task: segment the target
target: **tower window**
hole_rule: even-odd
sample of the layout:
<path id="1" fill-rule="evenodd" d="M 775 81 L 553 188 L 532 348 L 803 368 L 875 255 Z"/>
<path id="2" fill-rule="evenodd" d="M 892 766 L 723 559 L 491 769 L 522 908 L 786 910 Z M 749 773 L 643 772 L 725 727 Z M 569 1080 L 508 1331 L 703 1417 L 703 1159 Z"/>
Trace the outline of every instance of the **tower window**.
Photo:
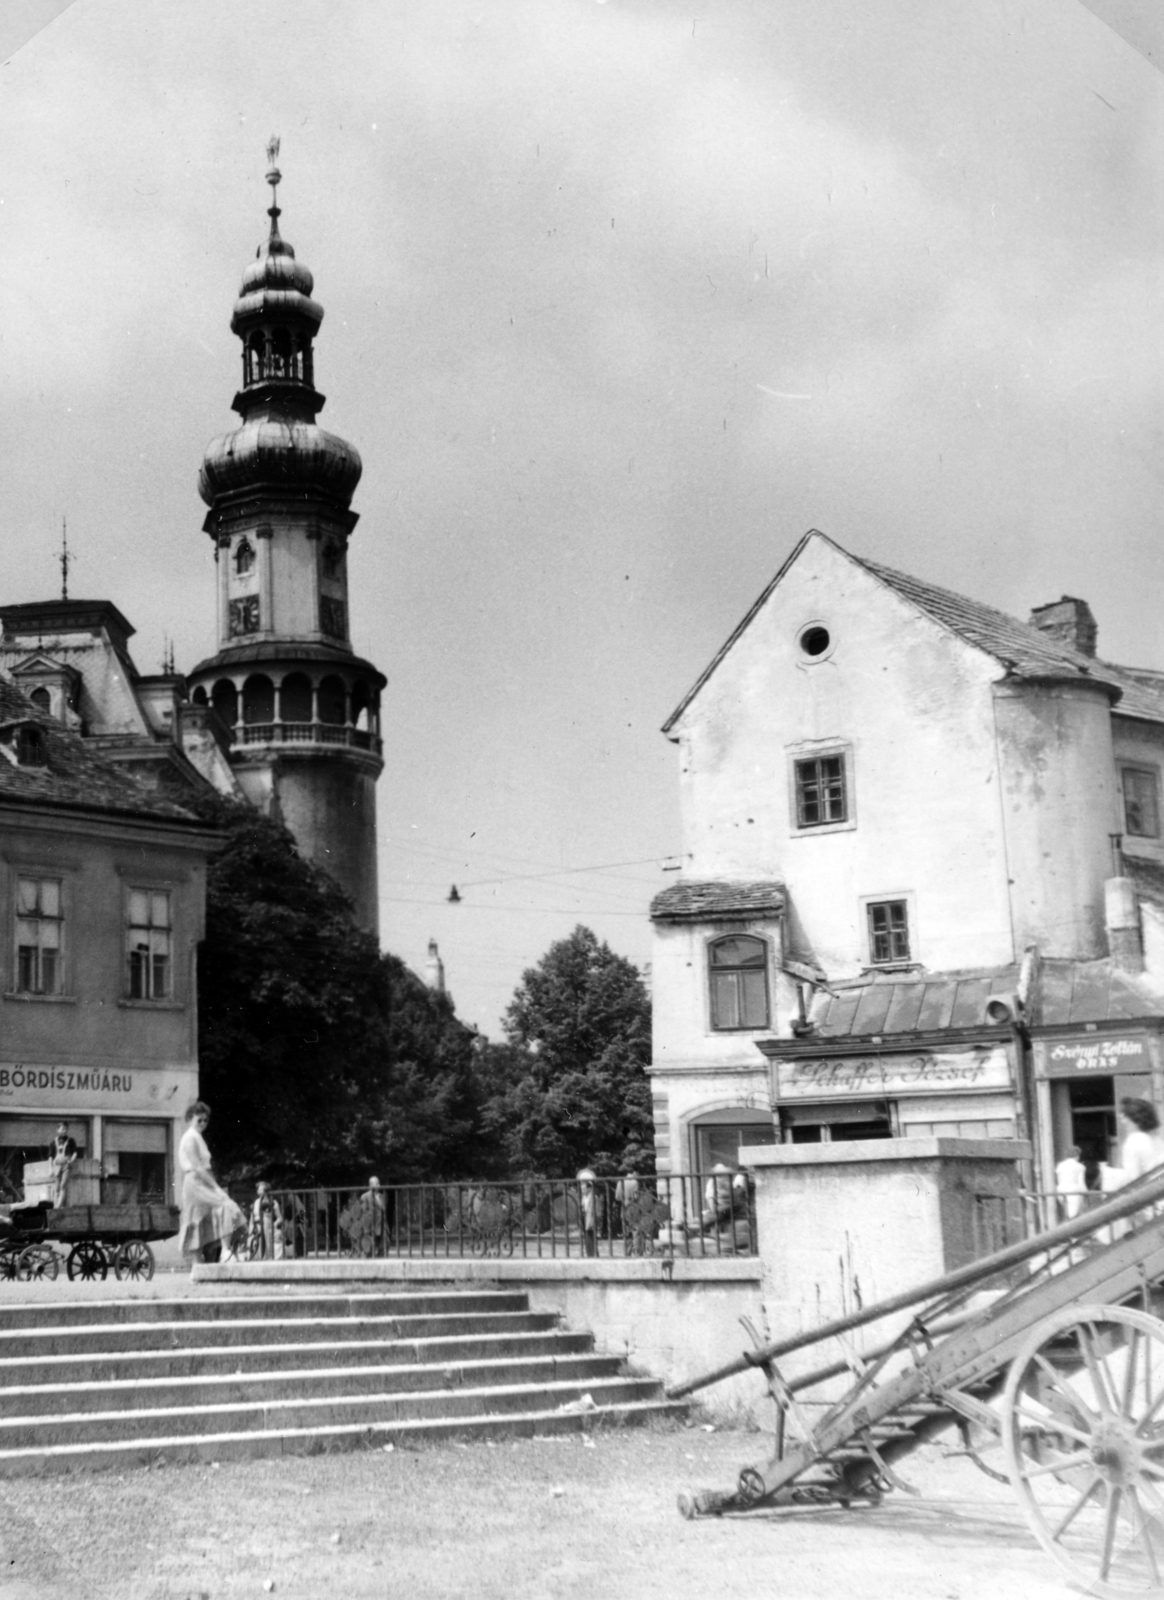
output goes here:
<path id="1" fill-rule="evenodd" d="M 171 946 L 172 940 L 170 895 L 168 891 L 130 889 L 127 898 L 127 996 L 136 1000 L 159 1000 L 168 998 L 171 991 Z"/>
<path id="2" fill-rule="evenodd" d="M 767 971 L 767 947 L 762 939 L 741 935 L 716 940 L 709 948 L 709 973 L 712 1028 L 718 1032 L 769 1027 L 769 1013 Z"/>
<path id="3" fill-rule="evenodd" d="M 55 879 L 19 877 L 16 889 L 16 989 L 20 994 L 60 994 L 62 974 L 63 921 L 60 881 Z"/>
<path id="4" fill-rule="evenodd" d="M 255 563 L 255 556 L 253 548 L 248 541 L 244 538 L 237 547 L 234 558 L 234 563 L 236 574 L 241 577 L 251 573 Z"/>
<path id="5" fill-rule="evenodd" d="M 321 554 L 321 561 L 323 576 L 329 579 L 334 579 L 340 576 L 342 560 L 342 552 L 339 546 L 332 540 L 328 540 L 323 546 Z"/>

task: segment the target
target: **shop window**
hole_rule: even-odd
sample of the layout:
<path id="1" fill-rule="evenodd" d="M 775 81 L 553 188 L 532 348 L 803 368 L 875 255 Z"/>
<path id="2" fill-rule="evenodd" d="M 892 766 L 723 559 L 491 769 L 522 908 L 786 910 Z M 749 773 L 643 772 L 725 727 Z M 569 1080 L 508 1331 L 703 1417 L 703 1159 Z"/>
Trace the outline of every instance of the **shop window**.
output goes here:
<path id="1" fill-rule="evenodd" d="M 796 827 L 804 829 L 845 822 L 849 817 L 844 754 L 836 753 L 824 756 L 795 760 L 794 768 Z"/>
<path id="2" fill-rule="evenodd" d="M 127 895 L 127 994 L 130 999 L 152 1001 L 168 999 L 171 995 L 172 965 L 171 897 L 168 891 L 132 888 Z"/>
<path id="3" fill-rule="evenodd" d="M 718 1165 L 725 1165 L 735 1170 L 739 1165 L 740 1147 L 770 1145 L 776 1140 L 771 1115 L 764 1114 L 747 1121 L 699 1124 L 692 1127 L 694 1171 L 705 1175 Z"/>
<path id="4" fill-rule="evenodd" d="M 741 935 L 718 939 L 709 947 L 709 968 L 712 1029 L 718 1031 L 726 1031 L 768 1028 L 769 1012 L 766 943 L 759 938 Z"/>
<path id="5" fill-rule="evenodd" d="M 875 965 L 906 963 L 911 960 L 907 902 L 903 899 L 867 902 L 867 912 L 870 960 Z"/>
<path id="6" fill-rule="evenodd" d="M 884 1101 L 857 1102 L 784 1107 L 781 1116 L 785 1142 L 794 1144 L 838 1142 L 891 1138 L 894 1134 L 892 1108 Z"/>
<path id="7" fill-rule="evenodd" d="M 1122 774 L 1125 830 L 1128 835 L 1155 839 L 1160 837 L 1158 779 L 1157 771 L 1151 768 L 1123 767 Z"/>
<path id="8" fill-rule="evenodd" d="M 103 1161 L 107 1175 L 127 1179 L 136 1185 L 139 1200 L 143 1203 L 165 1203 L 169 1198 L 170 1177 L 168 1125 L 164 1122 L 153 1122 L 142 1120 L 115 1120 L 106 1118 L 104 1122 L 102 1134 Z"/>
<path id="9" fill-rule="evenodd" d="M 16 886 L 16 963 L 15 986 L 19 994 L 52 995 L 61 993 L 63 977 L 63 918 L 61 884 L 58 879 L 20 876 Z"/>

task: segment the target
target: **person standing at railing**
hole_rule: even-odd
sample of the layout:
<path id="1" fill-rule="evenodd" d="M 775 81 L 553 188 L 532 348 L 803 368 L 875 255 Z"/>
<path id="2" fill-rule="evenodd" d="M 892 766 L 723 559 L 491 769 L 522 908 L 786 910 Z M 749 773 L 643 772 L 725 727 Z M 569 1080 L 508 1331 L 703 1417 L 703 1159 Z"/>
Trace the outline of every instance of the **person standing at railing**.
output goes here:
<path id="1" fill-rule="evenodd" d="M 596 1175 L 592 1169 L 585 1167 L 576 1174 L 579 1184 L 579 1211 L 584 1255 L 590 1257 L 597 1256 L 597 1208 Z"/>
<path id="2" fill-rule="evenodd" d="M 363 1227 L 370 1244 L 369 1254 L 382 1255 L 385 1251 L 386 1217 L 385 1198 L 382 1191 L 381 1180 L 373 1175 L 369 1180 L 369 1187 L 360 1197 L 360 1208 L 362 1215 Z"/>
<path id="3" fill-rule="evenodd" d="M 1055 1167 L 1055 1185 L 1062 1215 L 1067 1221 L 1077 1216 L 1082 1208 L 1087 1187 L 1085 1166 L 1080 1158 L 1081 1151 L 1079 1146 L 1073 1145 Z"/>
<path id="4" fill-rule="evenodd" d="M 283 1254 L 283 1216 L 281 1207 L 270 1191 L 270 1185 L 265 1181 L 260 1181 L 256 1198 L 252 1208 L 252 1227 L 258 1239 L 259 1249 L 262 1258 L 282 1259 Z"/>

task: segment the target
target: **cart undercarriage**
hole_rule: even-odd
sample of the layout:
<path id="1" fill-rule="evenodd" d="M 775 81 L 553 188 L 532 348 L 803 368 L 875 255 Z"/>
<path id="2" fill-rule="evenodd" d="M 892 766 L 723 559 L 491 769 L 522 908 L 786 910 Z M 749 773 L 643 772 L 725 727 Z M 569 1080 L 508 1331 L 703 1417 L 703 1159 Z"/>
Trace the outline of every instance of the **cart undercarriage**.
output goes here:
<path id="1" fill-rule="evenodd" d="M 732 1491 L 701 1489 L 679 1497 L 680 1510 L 687 1518 L 743 1512 L 766 1506 L 825 1502 L 847 1505 L 905 1487 L 895 1468 L 916 1446 L 953 1427 L 960 1428 L 967 1450 L 981 1467 L 979 1441 L 1000 1440 L 1008 1477 L 1035 1537 L 1094 1596 L 1164 1596 L 1164 1323 L 1150 1313 L 1164 1298 L 1164 1176 L 1152 1174 L 1102 1206 L 1029 1241 L 799 1337 L 764 1345 L 748 1325 L 756 1347 L 722 1368 L 669 1391 L 676 1398 L 753 1366 L 762 1372 L 776 1408 L 776 1452 L 769 1462 L 744 1468 Z M 776 1364 L 782 1357 L 825 1341 L 839 1341 L 842 1358 L 788 1380 Z M 858 1354 L 849 1336 L 892 1317 L 897 1327 L 874 1348 Z M 853 1383 L 839 1400 L 813 1404 L 807 1395 L 847 1372 Z"/>

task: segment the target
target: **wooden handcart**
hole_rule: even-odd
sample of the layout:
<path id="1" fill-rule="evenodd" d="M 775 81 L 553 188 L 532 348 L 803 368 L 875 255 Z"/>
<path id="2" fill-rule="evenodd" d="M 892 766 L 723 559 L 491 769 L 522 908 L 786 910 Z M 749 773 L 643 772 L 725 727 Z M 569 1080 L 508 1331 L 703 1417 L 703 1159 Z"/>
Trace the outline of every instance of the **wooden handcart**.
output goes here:
<path id="1" fill-rule="evenodd" d="M 1131 1185 L 1110 1201 L 1024 1243 L 798 1337 L 763 1344 L 749 1326 L 756 1347 L 716 1370 L 670 1390 L 676 1398 L 753 1367 L 763 1373 L 776 1408 L 776 1449 L 771 1461 L 743 1468 L 734 1490 L 700 1490 L 679 1496 L 679 1509 L 688 1518 L 751 1512 L 767 1506 L 876 1502 L 891 1488 L 905 1488 L 897 1466 L 916 1446 L 951 1428 L 960 1429 L 966 1453 L 992 1475 L 1008 1478 L 1037 1541 L 1091 1596 L 1164 1596 L 1164 1323 L 1154 1313 L 1164 1307 L 1164 1170 Z M 834 1358 L 789 1380 L 776 1364 L 797 1350 L 834 1340 Z M 890 1329 L 873 1348 L 857 1353 L 851 1335 L 881 1321 Z M 811 1394 L 846 1377 L 851 1381 L 840 1398 L 812 1402 Z M 1004 1474 L 981 1459 L 986 1444 L 1001 1442 Z"/>

